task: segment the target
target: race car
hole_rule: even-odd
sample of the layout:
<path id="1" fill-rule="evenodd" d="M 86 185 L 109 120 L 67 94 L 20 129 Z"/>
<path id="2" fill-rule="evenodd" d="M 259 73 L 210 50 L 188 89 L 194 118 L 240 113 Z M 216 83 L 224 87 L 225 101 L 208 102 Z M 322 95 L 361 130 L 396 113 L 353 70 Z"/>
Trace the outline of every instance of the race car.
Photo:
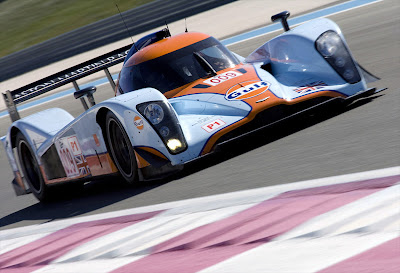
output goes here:
<path id="1" fill-rule="evenodd" d="M 57 108 L 47 109 L 12 123 L 6 136 L 2 138 L 15 177 L 12 184 L 17 195 L 32 193 L 41 201 L 52 199 L 56 185 L 67 183 L 74 185 L 112 175 L 121 175 L 126 183 L 134 185 L 141 181 L 161 178 L 182 169 L 185 164 L 213 152 L 220 144 L 312 109 L 333 105 L 347 105 L 359 98 L 372 95 L 381 90 L 367 89 L 367 82 L 376 79 L 360 67 L 354 59 L 338 26 L 329 19 L 322 18 L 307 22 L 291 30 L 286 22 L 289 12 L 283 12 L 272 17 L 273 21 L 281 19 L 285 32 L 262 45 L 245 58 L 230 51 L 216 39 L 206 34 L 195 32 L 186 32 L 172 36 L 167 28 L 142 38 L 133 45 L 126 57 L 119 76 L 114 98 L 95 104 L 76 118 L 64 110 Z M 87 96 L 92 99 L 93 87 L 75 93 L 75 97 Z"/>

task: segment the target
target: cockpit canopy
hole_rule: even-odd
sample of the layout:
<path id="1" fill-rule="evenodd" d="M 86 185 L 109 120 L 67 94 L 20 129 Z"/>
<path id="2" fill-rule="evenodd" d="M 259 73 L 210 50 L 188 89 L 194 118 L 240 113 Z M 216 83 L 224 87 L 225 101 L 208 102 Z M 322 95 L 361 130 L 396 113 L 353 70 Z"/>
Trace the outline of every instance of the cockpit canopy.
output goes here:
<path id="1" fill-rule="evenodd" d="M 231 68 L 239 64 L 239 60 L 224 46 L 215 38 L 208 36 L 201 40 L 180 48 L 178 43 L 174 42 L 174 36 L 167 41 L 164 40 L 156 43 L 166 42 L 153 50 L 169 47 L 168 43 L 176 43 L 178 47 L 170 52 L 144 61 L 130 60 L 125 64 L 121 72 L 119 83 L 120 91 L 122 93 L 130 92 L 136 90 L 147 87 L 152 87 L 163 93 L 182 87 L 198 79 L 210 77 L 214 73 L 227 68 Z M 185 33 L 181 35 L 181 40 L 183 35 L 197 35 L 197 33 Z M 141 54 L 140 51 L 130 58 L 135 58 L 136 54 Z M 150 54 L 148 52 L 143 54 Z"/>

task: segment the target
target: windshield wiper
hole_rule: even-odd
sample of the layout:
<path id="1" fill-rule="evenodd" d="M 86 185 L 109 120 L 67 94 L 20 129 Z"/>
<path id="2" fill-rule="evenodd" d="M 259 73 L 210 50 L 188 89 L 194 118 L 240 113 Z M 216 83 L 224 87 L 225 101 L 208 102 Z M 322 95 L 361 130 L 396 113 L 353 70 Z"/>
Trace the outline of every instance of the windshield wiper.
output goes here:
<path id="1" fill-rule="evenodd" d="M 194 55 L 196 59 L 202 67 L 207 73 L 208 76 L 216 76 L 217 74 L 217 72 L 215 70 L 208 61 L 197 52 L 193 52 L 193 56 Z"/>

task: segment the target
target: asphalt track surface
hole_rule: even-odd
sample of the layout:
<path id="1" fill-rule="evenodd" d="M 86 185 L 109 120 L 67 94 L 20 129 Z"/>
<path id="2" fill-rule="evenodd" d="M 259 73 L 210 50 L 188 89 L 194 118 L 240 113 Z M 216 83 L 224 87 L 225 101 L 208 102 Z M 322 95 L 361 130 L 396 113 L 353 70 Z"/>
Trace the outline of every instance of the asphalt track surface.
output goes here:
<path id="1" fill-rule="evenodd" d="M 379 76 L 383 79 L 369 85 L 381 88 L 388 87 L 386 91 L 369 99 L 360 100 L 342 113 L 327 113 L 322 118 L 310 117 L 274 128 L 230 144 L 216 154 L 190 165 L 181 173 L 169 179 L 144 184 L 136 188 L 126 188 L 114 180 L 96 182 L 85 185 L 83 192 L 51 204 L 41 204 L 31 195 L 16 197 L 11 186 L 12 174 L 2 148 L 0 158 L 0 229 L 5 229 L 73 217 L 114 211 L 165 202 L 280 184 L 396 166 L 400 165 L 400 80 L 399 76 L 400 66 L 400 5 L 397 0 L 386 0 L 381 2 L 330 16 L 341 28 L 357 61 L 374 74 Z M 76 116 L 82 112 L 82 107 L 79 101 L 75 101 L 71 96 L 21 112 L 22 117 L 51 106 L 64 108 Z M 233 45 L 230 49 L 244 56 L 279 32 L 267 35 Z M 95 98 L 100 101 L 112 95 L 109 85 L 105 85 L 95 94 Z M 0 118 L 0 135 L 4 135 L 10 123 L 9 118 Z"/>

